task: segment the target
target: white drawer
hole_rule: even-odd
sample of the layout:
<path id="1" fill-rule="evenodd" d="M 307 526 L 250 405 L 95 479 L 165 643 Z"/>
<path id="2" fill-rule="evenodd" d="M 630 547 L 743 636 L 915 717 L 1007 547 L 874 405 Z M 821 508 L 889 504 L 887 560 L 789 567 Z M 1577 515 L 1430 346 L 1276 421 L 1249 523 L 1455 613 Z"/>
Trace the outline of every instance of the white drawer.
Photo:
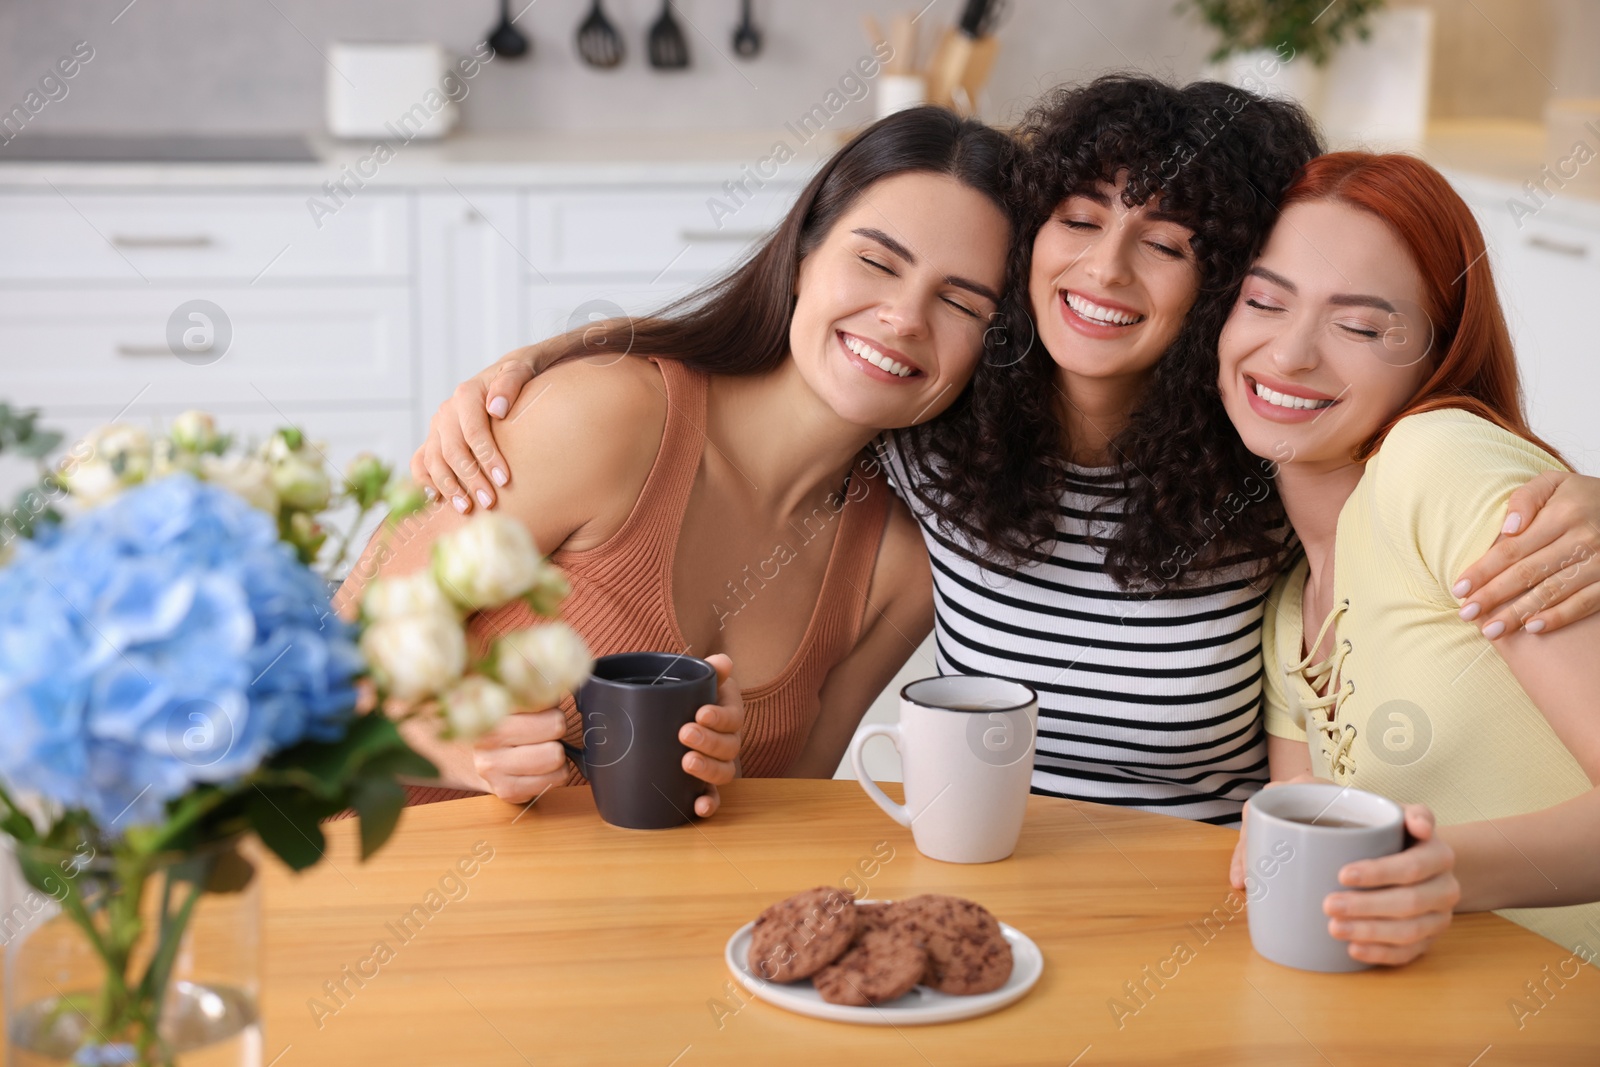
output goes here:
<path id="1" fill-rule="evenodd" d="M 710 185 L 695 191 L 644 191 L 529 195 L 527 208 L 529 261 L 527 274 L 549 278 L 565 274 L 624 273 L 650 279 L 669 271 L 703 274 L 728 267 L 779 222 L 799 189 L 792 185 L 768 185 L 738 206 L 725 190 Z"/>
<path id="2" fill-rule="evenodd" d="M 658 311 L 674 299 L 688 294 L 700 282 L 679 277 L 659 280 L 654 285 L 646 282 L 574 283 L 528 283 L 524 289 L 525 337 L 532 343 L 588 324 L 619 316 L 641 316 Z M 625 349 L 629 346 L 625 335 L 618 343 Z"/>
<path id="3" fill-rule="evenodd" d="M 38 281 L 75 279 L 137 283 L 166 279 L 269 281 L 297 278 L 403 277 L 409 273 L 410 211 L 407 195 L 360 190 L 334 214 L 314 218 L 306 199 L 320 192 L 255 194 L 173 194 L 112 195 L 65 190 L 61 193 L 0 195 L 0 280 Z"/>
<path id="4" fill-rule="evenodd" d="M 152 405 L 202 406 L 215 403 L 281 404 L 293 401 L 409 400 L 412 394 L 410 290 L 397 286 L 347 286 L 336 289 L 257 288 L 0 291 L 0 377 L 9 400 L 23 406 L 106 404 L 120 407 L 136 400 Z M 182 349 L 182 332 L 203 330 L 205 324 L 177 314 L 197 298 L 212 302 L 223 314 L 213 325 L 213 352 Z M 168 342 L 169 323 L 178 319 L 181 359 Z M 232 334 L 226 350 L 217 355 L 225 329 Z M 195 346 L 205 338 L 197 331 L 188 338 Z"/>

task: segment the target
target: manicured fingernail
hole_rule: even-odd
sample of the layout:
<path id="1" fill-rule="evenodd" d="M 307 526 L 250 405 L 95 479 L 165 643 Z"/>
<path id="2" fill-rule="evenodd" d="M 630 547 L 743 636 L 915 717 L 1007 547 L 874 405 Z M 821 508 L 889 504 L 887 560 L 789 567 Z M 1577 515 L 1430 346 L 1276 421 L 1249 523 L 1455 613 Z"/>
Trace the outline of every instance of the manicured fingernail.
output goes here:
<path id="1" fill-rule="evenodd" d="M 425 486 L 423 492 L 424 490 L 425 499 L 431 502 L 438 496 L 437 491 L 431 486 Z"/>
<path id="2" fill-rule="evenodd" d="M 490 472 L 491 478 L 497 486 L 503 487 L 507 481 L 507 477 L 504 471 L 500 467 L 495 467 Z"/>
<path id="3" fill-rule="evenodd" d="M 1479 604 L 1475 602 L 1470 602 L 1462 607 L 1458 613 L 1459 617 L 1465 621 L 1471 621 L 1479 615 L 1481 608 Z"/>
<path id="4" fill-rule="evenodd" d="M 1502 635 L 1505 631 L 1505 624 L 1501 621 L 1497 620 L 1484 627 L 1482 632 L 1484 636 L 1492 640 Z"/>
<path id="5" fill-rule="evenodd" d="M 1534 633 L 1542 632 L 1545 628 L 1545 621 L 1541 619 L 1535 619 L 1528 622 L 1524 627 L 1527 632 Z"/>
<path id="6" fill-rule="evenodd" d="M 452 498 L 453 505 L 458 512 L 464 514 L 468 509 L 469 503 L 465 496 L 457 495 Z"/>
<path id="7" fill-rule="evenodd" d="M 481 489 L 476 491 L 475 496 L 479 504 L 486 509 L 492 507 L 492 500 L 489 494 L 486 490 Z"/>
<path id="8" fill-rule="evenodd" d="M 1511 512 L 1507 517 L 1502 528 L 1502 532 L 1506 534 L 1514 534 L 1518 532 L 1522 525 L 1522 517 L 1519 513 Z"/>
<path id="9" fill-rule="evenodd" d="M 1452 594 L 1458 598 L 1466 596 L 1471 590 L 1472 586 L 1470 580 L 1463 578 L 1454 585 L 1451 590 Z"/>
<path id="10" fill-rule="evenodd" d="M 487 408 L 488 412 L 495 417 L 502 418 L 507 414 L 508 408 L 508 403 L 505 397 L 495 397 L 489 401 Z"/>

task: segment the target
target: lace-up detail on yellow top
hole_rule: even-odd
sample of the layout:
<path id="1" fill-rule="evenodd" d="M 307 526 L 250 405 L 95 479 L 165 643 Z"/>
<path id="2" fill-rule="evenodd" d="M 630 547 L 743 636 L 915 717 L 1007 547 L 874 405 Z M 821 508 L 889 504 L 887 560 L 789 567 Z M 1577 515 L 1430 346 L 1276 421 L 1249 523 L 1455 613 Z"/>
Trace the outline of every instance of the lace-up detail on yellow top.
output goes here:
<path id="1" fill-rule="evenodd" d="M 1541 471 L 1560 469 L 1552 456 L 1494 424 L 1462 411 L 1437 410 L 1404 417 L 1389 433 L 1340 512 L 1334 554 L 1333 616 L 1309 646 L 1302 600 L 1308 564 L 1300 559 L 1276 584 L 1263 624 L 1265 666 L 1263 693 L 1267 729 L 1276 737 L 1306 742 L 1315 774 L 1405 803 L 1428 804 L 1440 826 L 1500 819 L 1556 806 L 1593 790 L 1593 783 L 1497 651 L 1471 622 L 1462 621 L 1450 585 L 1496 541 L 1511 493 Z M 1504 909 L 1499 913 L 1570 949 L 1600 932 L 1600 902 L 1554 908 Z M 1326 663 L 1313 665 L 1304 651 L 1321 649 L 1330 632 L 1338 643 Z M 1331 683 L 1325 696 L 1307 684 Z M 1416 731 L 1397 731 L 1398 715 Z"/>
<path id="2" fill-rule="evenodd" d="M 1283 665 L 1284 674 L 1298 674 L 1318 697 L 1301 700 L 1305 715 L 1305 729 L 1309 740 L 1318 746 L 1335 782 L 1344 783 L 1354 774 L 1352 746 L 1358 731 L 1355 724 L 1338 722 L 1339 713 L 1345 702 L 1355 691 L 1355 681 L 1343 677 L 1344 662 L 1354 647 L 1349 639 L 1340 639 L 1328 657 L 1316 663 L 1311 662 L 1331 628 L 1337 635 L 1336 622 L 1351 607 L 1348 598 L 1341 600 L 1326 616 L 1314 639 L 1307 645 L 1312 650 L 1296 663 Z"/>

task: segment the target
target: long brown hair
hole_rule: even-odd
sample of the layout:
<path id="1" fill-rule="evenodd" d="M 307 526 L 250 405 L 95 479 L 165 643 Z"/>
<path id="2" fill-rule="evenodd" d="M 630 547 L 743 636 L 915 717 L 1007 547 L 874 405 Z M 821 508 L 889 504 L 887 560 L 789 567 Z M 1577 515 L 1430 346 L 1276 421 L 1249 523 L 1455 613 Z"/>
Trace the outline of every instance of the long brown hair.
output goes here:
<path id="1" fill-rule="evenodd" d="M 1282 207 L 1305 201 L 1335 201 L 1363 210 L 1385 221 L 1406 247 L 1423 281 L 1425 311 L 1431 326 L 1430 373 L 1415 395 L 1353 456 L 1359 461 L 1373 455 L 1396 424 L 1406 416 L 1439 409 L 1462 409 L 1478 415 L 1560 457 L 1558 452 L 1532 432 L 1526 420 L 1514 351 L 1487 257 L 1484 238 L 1469 208 L 1439 171 L 1411 155 L 1338 152 L 1315 158 L 1304 166 L 1283 197 Z"/>
<path id="2" fill-rule="evenodd" d="M 820 245 L 836 222 L 874 182 L 900 174 L 916 172 L 947 175 L 987 197 L 1011 220 L 1015 213 L 1009 187 L 1014 144 L 1007 135 L 984 124 L 936 107 L 918 107 L 889 115 L 858 134 L 829 159 L 805 187 L 778 227 L 729 273 L 649 317 L 633 321 L 629 350 L 644 355 L 676 359 L 708 374 L 756 375 L 776 369 L 789 354 L 789 331 L 800 262 Z M 588 332 L 577 335 L 555 361 L 616 352 L 595 347 Z"/>

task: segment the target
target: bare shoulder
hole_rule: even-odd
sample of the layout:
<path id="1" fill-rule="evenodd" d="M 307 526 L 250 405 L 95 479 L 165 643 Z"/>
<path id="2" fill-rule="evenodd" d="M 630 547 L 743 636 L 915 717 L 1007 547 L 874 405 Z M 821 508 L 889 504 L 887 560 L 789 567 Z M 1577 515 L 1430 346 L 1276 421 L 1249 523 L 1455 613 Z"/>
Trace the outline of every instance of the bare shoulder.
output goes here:
<path id="1" fill-rule="evenodd" d="M 513 479 L 502 493 L 508 513 L 520 513 L 545 529 L 548 538 L 540 546 L 550 552 L 560 545 L 575 549 L 597 545 L 621 527 L 642 489 L 660 449 L 669 409 L 660 369 L 646 359 L 632 356 L 608 362 L 572 360 L 540 374 L 524 389 L 504 421 L 494 424 L 495 439 L 510 464 Z"/>

